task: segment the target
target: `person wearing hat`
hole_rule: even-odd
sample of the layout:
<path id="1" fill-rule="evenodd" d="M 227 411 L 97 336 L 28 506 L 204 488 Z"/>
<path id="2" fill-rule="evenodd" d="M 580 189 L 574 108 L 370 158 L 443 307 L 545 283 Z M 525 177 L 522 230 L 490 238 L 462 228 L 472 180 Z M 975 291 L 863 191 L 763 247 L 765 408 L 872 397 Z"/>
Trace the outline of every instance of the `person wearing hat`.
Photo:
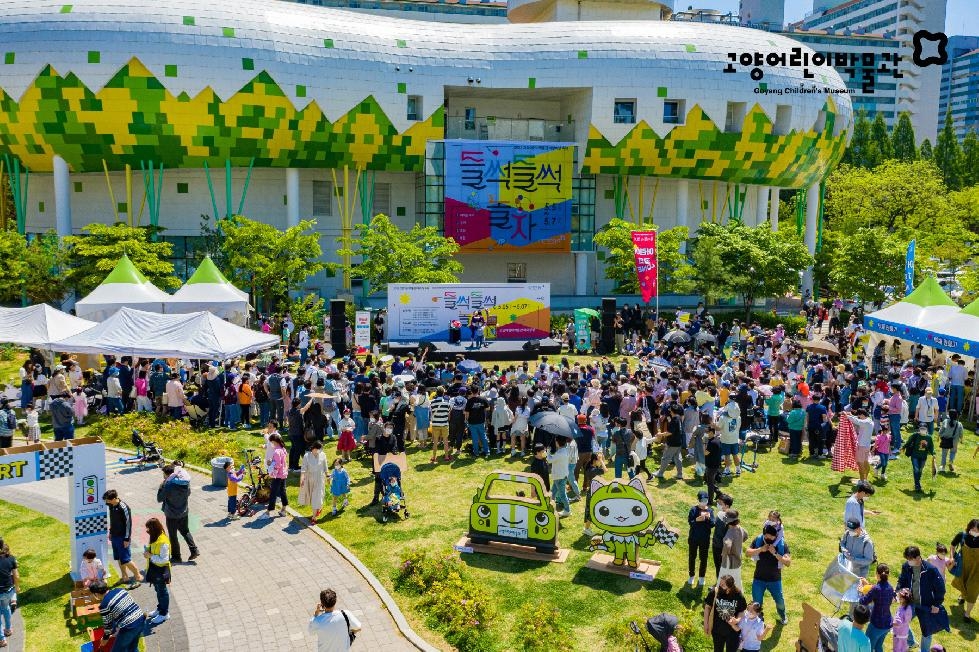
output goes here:
<path id="1" fill-rule="evenodd" d="M 693 506 L 688 513 L 689 530 L 688 535 L 688 559 L 689 583 L 691 587 L 695 586 L 695 581 L 704 587 L 708 558 L 708 551 L 711 541 L 711 530 L 714 524 L 714 513 L 709 504 L 709 496 L 707 491 L 701 490 L 698 494 L 698 504 Z M 695 580 L 695 569 L 697 573 L 696 577 L 700 579 Z M 696 564 L 699 556 L 699 566 Z"/>
<path id="2" fill-rule="evenodd" d="M 119 371 L 117 367 L 113 366 L 107 370 L 106 385 L 107 409 L 109 413 L 114 413 L 121 414 L 123 411 L 122 394 L 122 389 L 119 377 Z"/>
<path id="3" fill-rule="evenodd" d="M 846 524 L 846 529 L 839 543 L 840 551 L 846 559 L 850 571 L 861 578 L 867 578 L 870 567 L 876 558 L 875 547 L 873 542 L 858 520 L 848 520 Z"/>

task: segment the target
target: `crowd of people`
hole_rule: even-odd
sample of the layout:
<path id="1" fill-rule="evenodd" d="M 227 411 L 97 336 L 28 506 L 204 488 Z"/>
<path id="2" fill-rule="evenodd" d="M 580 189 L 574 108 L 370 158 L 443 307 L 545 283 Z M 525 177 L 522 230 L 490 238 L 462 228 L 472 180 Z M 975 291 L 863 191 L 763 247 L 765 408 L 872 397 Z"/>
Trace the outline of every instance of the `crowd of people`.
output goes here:
<path id="1" fill-rule="evenodd" d="M 302 498 L 318 518 L 329 486 L 334 514 L 349 502 L 349 478 L 343 468 L 353 452 L 398 453 L 413 445 L 428 450 L 433 465 L 461 456 L 525 458 L 530 470 L 543 476 L 563 520 L 572 516 L 574 502 L 587 501 L 592 477 L 641 477 L 655 485 L 673 469 L 677 479 L 702 479 L 704 487 L 689 514 L 689 584 L 705 586 L 709 549 L 718 579 L 708 594 L 704 624 L 717 650 L 754 649 L 766 634 L 763 603 L 770 593 L 780 625 L 787 622 L 781 573 L 790 572 L 792 558 L 777 504 L 758 529 L 742 525 L 731 495 L 742 471 L 757 471 L 745 457 L 748 449 L 776 445 L 791 459 L 828 460 L 832 471 L 856 476 L 857 483 L 841 526 L 840 549 L 849 571 L 866 580 L 869 593 L 852 610 L 852 625 L 839 635 L 870 642 L 876 651 L 892 629 L 896 646 L 908 634 L 909 612 L 918 621 L 923 651 L 935 633 L 949 628 L 943 605 L 947 570 L 962 596 L 964 622 L 970 622 L 979 586 L 979 519 L 949 541 L 952 564 L 925 559 L 917 546 L 907 546 L 897 587 L 889 590 L 889 566 L 877 562 L 874 584 L 869 578 L 876 559 L 862 504 L 887 477 L 888 467 L 909 458 L 916 491 L 923 491 L 929 461 L 933 472 L 952 476 L 976 377 L 960 357 L 882 342 L 869 352 L 861 336 L 859 313 L 843 324 L 841 307 L 806 304 L 806 334 L 741 322 L 719 323 L 702 306 L 678 323 L 626 307 L 616 318 L 615 344 L 626 356 L 617 362 L 603 356 L 584 363 L 566 358 L 481 367 L 466 360 L 432 363 L 421 357 L 336 357 L 304 327 L 284 333 L 287 343 L 279 354 L 203 364 L 161 360 L 108 359 L 102 371 L 83 371 L 71 358 L 63 358 L 48 378 L 35 359 L 23 365 L 24 409 L 40 402 L 54 414 L 58 401 L 69 402 L 69 423 L 86 418 L 92 392 L 105 397 L 104 412 L 152 411 L 175 418 L 191 418 L 205 427 L 262 428 L 274 490 L 266 514 L 272 515 L 290 473 L 301 474 Z M 186 530 L 186 514 L 166 512 L 169 560 L 180 559 L 178 532 L 187 539 L 192 558 L 199 553 Z M 569 435 L 534 426 L 544 411 L 564 415 L 572 425 Z M 812 353 L 806 347 L 807 336 L 826 338 L 836 349 L 831 353 Z M 742 578 L 744 557 L 755 561 L 748 602 Z M 323 448 L 326 440 L 336 440 L 339 460 L 328 465 Z M 159 496 L 166 508 L 165 485 L 180 486 L 180 468 L 171 470 Z M 581 522 L 586 535 L 593 534 L 586 508 Z M 156 618 L 167 613 L 163 598 Z M 0 411 L 0 437 L 7 421 Z M 229 467 L 235 485 L 241 476 Z M 660 450 L 658 466 L 649 458 Z M 322 599 L 323 614 L 332 599 Z"/>

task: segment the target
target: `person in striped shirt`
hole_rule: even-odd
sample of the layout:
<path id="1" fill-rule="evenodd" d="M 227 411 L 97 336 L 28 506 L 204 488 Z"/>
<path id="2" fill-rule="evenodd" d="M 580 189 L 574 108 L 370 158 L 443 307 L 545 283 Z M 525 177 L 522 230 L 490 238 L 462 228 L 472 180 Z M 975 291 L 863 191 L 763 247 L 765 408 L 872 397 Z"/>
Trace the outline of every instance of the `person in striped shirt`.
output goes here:
<path id="1" fill-rule="evenodd" d="M 114 652 L 137 652 L 139 648 L 139 641 L 143 636 L 145 624 L 145 615 L 128 591 L 122 588 L 114 588 L 110 590 L 104 581 L 96 581 L 89 586 L 89 590 L 97 597 L 101 599 L 99 607 L 106 633 L 106 637 L 115 636 Z"/>
<path id="2" fill-rule="evenodd" d="M 449 434 L 450 403 L 445 394 L 445 389 L 442 385 L 436 389 L 436 397 L 430 402 L 432 439 L 433 443 L 431 463 L 436 463 L 440 441 L 445 451 L 444 461 L 450 461 Z"/>

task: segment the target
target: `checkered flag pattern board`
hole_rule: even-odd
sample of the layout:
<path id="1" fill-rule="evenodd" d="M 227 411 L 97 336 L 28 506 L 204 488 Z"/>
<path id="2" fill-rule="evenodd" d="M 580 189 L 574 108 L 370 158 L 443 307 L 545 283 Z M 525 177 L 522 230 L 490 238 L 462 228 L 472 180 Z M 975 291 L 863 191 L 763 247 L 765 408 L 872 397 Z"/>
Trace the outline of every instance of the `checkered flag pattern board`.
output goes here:
<path id="1" fill-rule="evenodd" d="M 71 447 L 64 448 L 49 449 L 38 452 L 38 463 L 39 475 L 38 480 L 47 480 L 71 476 L 73 473 L 73 465 L 74 455 Z"/>
<path id="2" fill-rule="evenodd" d="M 673 548 L 679 537 L 680 533 L 676 530 L 669 528 L 663 521 L 659 521 L 652 531 L 652 534 L 656 541 L 669 547 Z"/>
<path id="3" fill-rule="evenodd" d="M 103 513 L 76 519 L 75 524 L 75 534 L 76 538 L 82 538 L 95 535 L 103 535 L 107 533 L 108 529 L 107 515 Z"/>

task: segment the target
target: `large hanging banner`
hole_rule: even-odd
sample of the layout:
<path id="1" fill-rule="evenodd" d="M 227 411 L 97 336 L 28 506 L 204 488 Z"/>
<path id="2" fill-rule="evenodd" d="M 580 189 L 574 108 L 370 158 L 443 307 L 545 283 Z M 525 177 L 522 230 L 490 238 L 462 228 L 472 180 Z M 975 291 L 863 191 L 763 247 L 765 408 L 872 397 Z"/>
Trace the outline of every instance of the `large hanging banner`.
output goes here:
<path id="1" fill-rule="evenodd" d="M 656 237 L 656 231 L 633 231 L 632 236 L 637 274 L 642 298 L 645 303 L 649 303 L 652 298 L 658 295 L 658 265 Z"/>
<path id="2" fill-rule="evenodd" d="M 905 296 L 910 295 L 914 288 L 914 277 L 915 257 L 916 241 L 912 239 L 907 248 L 905 266 Z"/>
<path id="3" fill-rule="evenodd" d="M 486 318 L 486 339 L 512 340 L 544 338 L 550 335 L 550 285 L 546 283 L 526 284 L 481 284 L 389 284 L 387 289 L 388 303 L 388 340 L 397 342 L 448 341 L 450 323 L 456 319 L 463 325 L 463 337 L 470 336 L 466 325 L 473 311 L 481 311 Z"/>
<path id="4" fill-rule="evenodd" d="M 570 245 L 574 144 L 452 140 L 445 142 L 445 235 L 458 243 L 462 252 L 510 251 L 569 252 Z"/>

